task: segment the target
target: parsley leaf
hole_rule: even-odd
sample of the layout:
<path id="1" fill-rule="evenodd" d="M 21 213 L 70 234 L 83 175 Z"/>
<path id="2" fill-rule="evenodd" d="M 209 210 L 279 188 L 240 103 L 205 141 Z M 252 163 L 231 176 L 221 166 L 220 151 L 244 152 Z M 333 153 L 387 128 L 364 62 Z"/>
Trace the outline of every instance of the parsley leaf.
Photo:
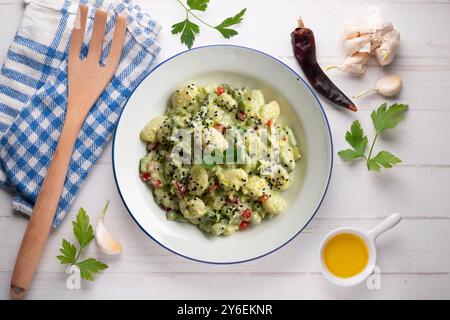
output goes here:
<path id="1" fill-rule="evenodd" d="M 94 281 L 93 274 L 95 273 L 99 273 L 99 272 L 108 268 L 108 266 L 100 261 L 97 260 L 93 258 L 88 258 L 88 259 L 75 263 L 75 265 L 79 267 L 81 276 L 82 278 L 87 280 Z"/>
<path id="2" fill-rule="evenodd" d="M 352 160 L 357 158 L 364 157 L 365 148 L 368 142 L 367 136 L 364 135 L 364 132 L 359 122 L 360 121 L 355 120 L 352 124 L 350 131 L 347 131 L 345 137 L 346 141 L 351 145 L 353 149 L 346 149 L 337 153 L 342 159 L 347 160 Z"/>
<path id="3" fill-rule="evenodd" d="M 242 9 L 239 13 L 222 21 L 219 25 L 215 26 L 204 21 L 192 11 L 200 11 L 204 12 L 208 9 L 209 0 L 187 0 L 186 5 L 180 0 L 177 0 L 180 5 L 186 10 L 186 19 L 172 25 L 171 33 L 174 35 L 181 33 L 180 37 L 181 43 L 185 44 L 190 49 L 192 48 L 196 34 L 200 33 L 200 27 L 189 19 L 191 16 L 205 25 L 220 32 L 224 38 L 228 39 L 238 34 L 238 32 L 230 27 L 240 23 L 243 19 L 246 9 Z"/>
<path id="4" fill-rule="evenodd" d="M 348 161 L 359 158 L 364 157 L 364 154 L 362 154 L 358 152 L 351 149 L 346 149 L 338 152 L 338 155 L 344 160 Z"/>
<path id="5" fill-rule="evenodd" d="M 241 22 L 246 11 L 246 9 L 242 9 L 239 13 L 232 17 L 227 18 L 214 28 L 217 30 L 222 34 L 224 38 L 228 39 L 238 34 L 236 30 L 229 28 L 230 26 L 238 24 Z"/>
<path id="6" fill-rule="evenodd" d="M 368 167 L 369 171 L 380 171 L 380 166 L 382 166 L 385 168 L 391 168 L 392 166 L 401 162 L 401 160 L 392 154 L 386 151 L 380 151 L 376 156 L 368 160 Z"/>
<path id="7" fill-rule="evenodd" d="M 210 0 L 188 0 L 187 3 L 190 9 L 195 10 L 202 11 L 206 11 L 209 1 Z"/>
<path id="8" fill-rule="evenodd" d="M 364 158 L 367 164 L 368 171 L 380 171 L 380 167 L 390 168 L 394 165 L 400 163 L 400 159 L 389 152 L 385 151 L 380 151 L 376 156 L 372 157 L 372 152 L 376 141 L 379 135 L 385 130 L 395 128 L 405 117 L 405 111 L 407 110 L 408 106 L 404 104 L 394 104 L 388 107 L 386 103 L 384 103 L 376 110 L 371 113 L 372 121 L 376 131 L 376 134 L 372 142 L 368 156 L 366 156 L 365 151 L 368 141 L 360 124 L 357 120 L 353 122 L 350 131 L 347 131 L 345 137 L 346 140 L 352 148 L 339 151 L 338 154 L 343 160 L 350 161 L 359 158 Z"/>
<path id="9" fill-rule="evenodd" d="M 199 26 L 196 24 L 187 19 L 183 21 L 172 26 L 172 34 L 182 33 L 180 38 L 182 43 L 186 45 L 190 50 L 195 40 L 195 34 L 198 34 L 200 31 Z"/>
<path id="10" fill-rule="evenodd" d="M 92 275 L 105 269 L 109 266 L 93 258 L 89 258 L 80 262 L 78 260 L 83 251 L 94 238 L 94 233 L 92 225 L 90 224 L 89 217 L 84 209 L 80 208 L 75 221 L 72 222 L 73 226 L 73 231 L 79 244 L 79 250 L 76 246 L 65 239 L 62 240 L 62 244 L 59 250 L 61 254 L 56 257 L 62 265 L 63 264 L 75 265 L 79 267 L 81 277 L 87 280 L 93 281 L 94 279 Z"/>
<path id="11" fill-rule="evenodd" d="M 80 208 L 75 221 L 72 222 L 73 226 L 73 231 L 79 243 L 81 249 L 87 246 L 94 238 L 94 232 L 92 226 L 90 225 L 89 218 L 84 208 Z"/>
<path id="12" fill-rule="evenodd" d="M 398 124 L 400 122 L 405 118 L 404 113 L 408 107 L 407 105 L 403 104 L 394 104 L 388 107 L 386 103 L 382 104 L 377 110 L 372 112 L 371 115 L 372 120 L 377 133 L 378 134 L 382 132 L 387 129 L 395 128 Z"/>
<path id="13" fill-rule="evenodd" d="M 364 132 L 358 120 L 354 121 L 351 127 L 350 131 L 347 131 L 345 138 L 348 143 L 358 152 L 363 154 L 366 146 L 368 142 L 367 136 L 364 135 Z"/>
<path id="14" fill-rule="evenodd" d="M 62 254 L 62 255 L 57 256 L 57 259 L 60 260 L 61 264 L 72 264 L 75 262 L 76 258 L 76 254 L 77 250 L 75 246 L 65 239 L 63 239 L 62 242 L 62 247 L 59 249 Z"/>
<path id="15" fill-rule="evenodd" d="M 179 33 L 183 31 L 186 23 L 186 20 L 182 21 L 173 25 L 172 24 L 172 28 L 171 33 L 174 34 L 174 35 Z"/>

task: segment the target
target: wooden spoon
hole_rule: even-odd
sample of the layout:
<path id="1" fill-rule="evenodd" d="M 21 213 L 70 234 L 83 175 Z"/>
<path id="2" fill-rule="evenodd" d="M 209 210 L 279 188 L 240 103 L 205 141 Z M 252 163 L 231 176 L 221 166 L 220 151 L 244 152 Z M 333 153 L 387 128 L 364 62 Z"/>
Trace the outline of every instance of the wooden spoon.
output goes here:
<path id="1" fill-rule="evenodd" d="M 122 51 L 126 29 L 126 17 L 117 16 L 115 29 L 109 54 L 103 67 L 99 63 L 102 51 L 107 18 L 107 11 L 97 10 L 95 15 L 92 36 L 87 57 L 83 60 L 80 59 L 80 52 L 85 32 L 88 7 L 81 4 L 78 14 L 69 50 L 68 65 L 68 102 L 67 111 L 58 144 L 54 154 L 36 202 L 19 250 L 11 282 L 11 288 L 10 293 L 12 298 L 17 299 L 21 298 L 26 294 L 50 232 L 53 219 L 60 199 L 75 143 L 85 118 L 93 105 L 109 83 L 117 68 Z"/>

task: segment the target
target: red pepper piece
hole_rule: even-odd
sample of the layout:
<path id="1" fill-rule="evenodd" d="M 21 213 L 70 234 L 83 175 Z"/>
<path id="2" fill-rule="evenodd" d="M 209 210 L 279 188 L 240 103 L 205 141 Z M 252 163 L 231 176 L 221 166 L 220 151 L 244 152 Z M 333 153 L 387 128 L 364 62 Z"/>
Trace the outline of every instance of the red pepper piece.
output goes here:
<path id="1" fill-rule="evenodd" d="M 149 173 L 141 173 L 140 176 L 141 179 L 146 182 L 150 180 L 151 176 Z"/>
<path id="2" fill-rule="evenodd" d="M 252 216 L 252 212 L 251 210 L 247 208 L 247 209 L 244 210 L 241 215 L 242 215 L 243 219 L 246 221 L 250 220 Z"/>
<path id="3" fill-rule="evenodd" d="M 211 194 L 212 193 L 216 191 L 218 189 L 219 185 L 217 182 L 213 184 L 208 188 L 208 190 Z"/>
<path id="4" fill-rule="evenodd" d="M 247 114 L 245 112 L 241 111 L 239 111 L 237 117 L 238 115 L 238 119 L 242 121 L 245 121 L 247 118 Z"/>
<path id="5" fill-rule="evenodd" d="M 249 224 L 247 221 L 242 221 L 239 226 L 240 231 L 241 230 L 244 230 L 248 228 Z"/>
<path id="6" fill-rule="evenodd" d="M 185 194 L 187 191 L 186 187 L 179 181 L 175 181 L 175 186 L 180 194 Z"/>
<path id="7" fill-rule="evenodd" d="M 224 88 L 221 86 L 219 86 L 216 88 L 216 92 L 218 96 L 219 96 L 225 92 Z"/>
<path id="8" fill-rule="evenodd" d="M 214 128 L 221 133 L 223 133 L 223 132 L 225 128 L 222 124 L 218 124 L 214 125 Z"/>

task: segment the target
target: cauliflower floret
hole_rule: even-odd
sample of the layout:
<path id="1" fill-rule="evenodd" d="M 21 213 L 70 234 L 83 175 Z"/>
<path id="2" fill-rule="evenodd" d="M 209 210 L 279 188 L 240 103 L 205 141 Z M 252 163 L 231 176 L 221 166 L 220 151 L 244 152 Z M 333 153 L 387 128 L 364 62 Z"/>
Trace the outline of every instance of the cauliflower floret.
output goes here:
<path id="1" fill-rule="evenodd" d="M 283 198 L 282 199 L 279 195 L 273 194 L 264 202 L 263 203 L 263 208 L 271 215 L 277 215 L 279 214 L 286 209 L 286 204 Z"/>
<path id="2" fill-rule="evenodd" d="M 266 181 L 266 180 L 254 175 L 251 175 L 242 190 L 243 194 L 248 195 L 255 200 L 262 196 L 263 194 L 267 193 L 268 189 L 268 185 Z"/>
<path id="3" fill-rule="evenodd" d="M 208 187 L 208 175 L 206 169 L 201 165 L 194 165 L 191 171 L 191 172 L 188 185 L 189 192 L 196 195 L 201 195 Z"/>
<path id="4" fill-rule="evenodd" d="M 281 148 L 280 157 L 281 161 L 285 166 L 291 170 L 293 170 L 295 167 L 295 159 L 293 151 L 289 146 L 283 145 Z"/>
<path id="5" fill-rule="evenodd" d="M 224 197 L 216 196 L 210 196 L 206 202 L 207 206 L 211 208 L 213 210 L 220 210 L 225 206 L 226 202 L 226 201 Z"/>
<path id="6" fill-rule="evenodd" d="M 225 150 L 227 149 L 229 145 L 228 142 L 222 134 L 217 130 L 213 128 L 205 128 L 203 132 L 203 145 L 205 148 L 208 144 L 214 147 L 214 149 Z"/>
<path id="7" fill-rule="evenodd" d="M 263 176 L 268 177 L 273 186 L 274 187 L 280 190 L 286 190 L 291 186 L 292 180 L 288 172 L 284 167 L 274 163 L 270 161 L 260 160 L 260 168 L 259 166 L 260 175 Z"/>
<path id="8" fill-rule="evenodd" d="M 215 235 L 219 235 L 223 233 L 227 225 L 223 220 L 221 221 L 216 223 L 211 226 L 211 232 Z"/>
<path id="9" fill-rule="evenodd" d="M 253 90 L 244 94 L 243 101 L 242 99 L 245 109 L 245 111 L 251 115 L 255 115 L 259 110 L 265 103 L 264 97 L 261 91 L 259 90 Z"/>
<path id="10" fill-rule="evenodd" d="M 216 174 L 218 178 L 221 185 L 228 189 L 235 189 L 236 191 L 240 189 L 247 181 L 248 177 L 247 173 L 242 169 L 238 168 L 240 169 L 229 169 L 217 172 Z"/>
<path id="11" fill-rule="evenodd" d="M 151 143 L 156 143 L 157 141 L 157 133 L 158 131 L 161 127 L 166 119 L 166 117 L 164 116 L 159 116 L 154 118 L 149 122 L 145 125 L 145 127 L 141 130 L 140 135 L 141 140 Z"/>
<path id="12" fill-rule="evenodd" d="M 190 85 L 183 87 L 180 88 L 173 94 L 172 99 L 172 104 L 174 108 L 184 108 L 191 104 L 195 103 L 196 102 L 196 98 L 199 94 L 199 90 L 197 86 L 194 84 L 190 84 Z"/>
<path id="13" fill-rule="evenodd" d="M 286 190 L 290 187 L 292 183 L 292 179 L 286 169 L 281 166 L 277 166 L 273 176 L 272 177 L 271 181 L 274 187 L 280 190 Z"/>
<path id="14" fill-rule="evenodd" d="M 260 224 L 262 222 L 262 218 L 261 217 L 257 212 L 253 212 L 252 216 L 250 220 L 250 223 L 253 224 Z"/>
<path id="15" fill-rule="evenodd" d="M 161 142 L 162 143 L 167 143 L 171 138 L 173 128 L 173 124 L 171 118 L 166 118 L 161 125 L 159 130 L 157 132 L 157 141 Z"/>
<path id="16" fill-rule="evenodd" d="M 234 118 L 230 113 L 223 109 L 217 106 L 213 105 L 212 105 L 209 110 L 209 115 L 214 121 L 214 123 L 223 125 L 225 127 L 232 126 L 234 121 Z"/>
<path id="17" fill-rule="evenodd" d="M 225 92 L 218 97 L 216 101 L 219 106 L 229 111 L 230 112 L 236 112 L 237 110 L 238 104 L 236 100 L 229 94 Z"/>
<path id="18" fill-rule="evenodd" d="M 195 198 L 189 199 L 181 199 L 179 203 L 181 213 L 182 213 L 184 217 L 190 220 L 199 218 L 203 216 L 207 212 L 206 207 L 204 203 L 200 198 L 196 197 Z"/>
<path id="19" fill-rule="evenodd" d="M 236 232 L 239 228 L 239 226 L 238 225 L 234 225 L 228 224 L 223 231 L 222 234 L 226 236 L 230 235 Z"/>
<path id="20" fill-rule="evenodd" d="M 278 102 L 274 101 L 272 101 L 267 104 L 266 104 L 259 110 L 258 115 L 262 122 L 265 124 L 270 120 L 277 120 L 280 114 L 280 108 Z"/>
<path id="21" fill-rule="evenodd" d="M 160 188 L 156 188 L 158 189 L 154 189 L 155 198 L 157 203 L 167 208 L 174 209 L 172 210 L 177 210 L 179 207 L 178 200 L 172 196 L 166 191 Z"/>

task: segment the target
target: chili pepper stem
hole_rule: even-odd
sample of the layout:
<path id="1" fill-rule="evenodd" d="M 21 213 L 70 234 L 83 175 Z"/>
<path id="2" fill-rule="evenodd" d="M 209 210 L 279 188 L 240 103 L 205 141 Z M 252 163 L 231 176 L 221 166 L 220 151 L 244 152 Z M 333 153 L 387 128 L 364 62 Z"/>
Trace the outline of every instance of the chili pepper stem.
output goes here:
<path id="1" fill-rule="evenodd" d="M 299 17 L 297 21 L 298 28 L 304 28 L 304 25 L 303 21 L 301 17 Z"/>

